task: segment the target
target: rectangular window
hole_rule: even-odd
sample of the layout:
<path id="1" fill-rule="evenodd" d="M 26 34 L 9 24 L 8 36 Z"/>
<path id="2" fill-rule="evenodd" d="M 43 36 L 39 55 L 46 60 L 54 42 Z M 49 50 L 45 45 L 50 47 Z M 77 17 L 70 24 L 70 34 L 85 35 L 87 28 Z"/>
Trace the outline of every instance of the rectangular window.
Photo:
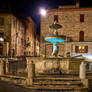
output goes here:
<path id="1" fill-rule="evenodd" d="M 75 52 L 78 53 L 88 53 L 88 46 L 75 46 Z"/>
<path id="2" fill-rule="evenodd" d="M 58 15 L 54 15 L 54 22 L 58 22 Z"/>
<path id="3" fill-rule="evenodd" d="M 80 14 L 80 22 L 84 22 L 84 14 Z"/>
<path id="4" fill-rule="evenodd" d="M 78 53 L 78 46 L 75 46 L 75 52 Z"/>
<path id="5" fill-rule="evenodd" d="M 0 24 L 1 26 L 4 25 L 4 18 L 2 17 L 0 17 Z"/>

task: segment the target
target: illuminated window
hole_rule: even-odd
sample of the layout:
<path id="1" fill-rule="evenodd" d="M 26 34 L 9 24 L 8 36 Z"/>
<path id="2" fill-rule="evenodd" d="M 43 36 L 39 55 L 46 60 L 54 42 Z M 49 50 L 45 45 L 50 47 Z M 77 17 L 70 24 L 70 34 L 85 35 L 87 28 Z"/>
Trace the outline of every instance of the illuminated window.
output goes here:
<path id="1" fill-rule="evenodd" d="M 80 22 L 84 22 L 84 14 L 80 14 Z"/>
<path id="2" fill-rule="evenodd" d="M 88 46 L 75 46 L 75 52 L 78 53 L 88 53 Z"/>
<path id="3" fill-rule="evenodd" d="M 58 22 L 58 15 L 54 15 L 54 22 Z"/>

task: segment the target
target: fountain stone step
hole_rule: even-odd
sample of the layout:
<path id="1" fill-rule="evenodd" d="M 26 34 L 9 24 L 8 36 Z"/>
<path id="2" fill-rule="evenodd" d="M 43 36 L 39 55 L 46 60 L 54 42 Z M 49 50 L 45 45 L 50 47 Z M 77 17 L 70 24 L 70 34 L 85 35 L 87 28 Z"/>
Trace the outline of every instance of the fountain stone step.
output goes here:
<path id="1" fill-rule="evenodd" d="M 45 82 L 34 82 L 34 85 L 68 85 L 66 86 L 72 85 L 76 85 L 81 86 L 82 84 L 82 82 L 78 81 L 77 82 L 73 82 L 69 81 L 70 82 L 66 82 L 62 81 L 64 82 L 56 81 L 58 82 L 53 81 L 49 82 L 47 81 L 43 81 Z"/>
<path id="2" fill-rule="evenodd" d="M 65 90 L 67 92 L 68 91 L 75 90 L 79 89 L 77 90 L 81 90 L 84 89 L 82 90 L 86 89 L 85 90 L 89 87 L 85 87 L 81 81 L 81 80 L 78 76 L 74 77 L 76 76 L 70 76 L 70 75 L 65 77 L 61 77 L 65 75 L 56 75 L 50 76 L 52 75 L 45 75 L 47 76 L 43 75 L 45 76 L 38 75 L 34 77 L 36 78 L 33 79 L 33 86 L 30 86 L 30 88 L 38 90 L 58 90 L 62 91 Z M 83 92 L 85 91 L 80 91 Z"/>
<path id="3" fill-rule="evenodd" d="M 76 77 L 71 78 L 67 78 L 57 77 L 35 77 L 34 80 L 52 80 L 61 81 L 59 80 L 64 81 L 80 81 L 82 79 L 78 78 L 74 78 Z"/>
<path id="4" fill-rule="evenodd" d="M 74 92 L 74 90 L 87 90 L 89 88 L 87 87 L 83 87 L 69 86 L 58 86 L 54 85 L 56 86 L 48 85 L 40 85 L 36 86 L 38 85 L 32 85 L 34 86 L 29 86 L 30 89 L 37 90 L 42 90 L 40 91 L 44 90 L 48 90 L 46 91 L 48 92 L 49 89 L 49 91 L 52 90 L 54 91 L 57 90 L 69 92 L 67 91 L 73 91 Z M 84 92 L 88 92 L 86 91 L 81 91 Z M 75 91 L 78 92 L 80 91 Z"/>

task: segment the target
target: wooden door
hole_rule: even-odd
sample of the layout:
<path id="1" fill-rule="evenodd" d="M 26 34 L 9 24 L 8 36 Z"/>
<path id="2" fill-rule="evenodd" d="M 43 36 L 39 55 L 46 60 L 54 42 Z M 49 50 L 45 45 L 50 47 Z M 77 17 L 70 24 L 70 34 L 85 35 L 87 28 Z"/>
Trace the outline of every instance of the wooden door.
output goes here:
<path id="1" fill-rule="evenodd" d="M 79 36 L 79 41 L 84 41 L 84 32 L 82 31 L 80 31 Z"/>

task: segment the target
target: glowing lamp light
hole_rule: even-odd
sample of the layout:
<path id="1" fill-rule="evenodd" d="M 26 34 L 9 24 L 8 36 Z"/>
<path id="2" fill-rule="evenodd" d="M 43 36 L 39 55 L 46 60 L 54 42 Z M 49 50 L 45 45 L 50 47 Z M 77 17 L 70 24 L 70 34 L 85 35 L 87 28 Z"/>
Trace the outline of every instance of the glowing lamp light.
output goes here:
<path id="1" fill-rule="evenodd" d="M 4 39 L 2 38 L 0 38 L 0 41 L 4 41 Z"/>
<path id="2" fill-rule="evenodd" d="M 92 60 L 92 54 L 86 54 L 88 55 L 83 55 L 83 57 L 88 58 L 86 59 Z"/>
<path id="3" fill-rule="evenodd" d="M 40 14 L 43 16 L 47 15 L 46 14 L 46 10 L 44 9 L 40 9 Z"/>

